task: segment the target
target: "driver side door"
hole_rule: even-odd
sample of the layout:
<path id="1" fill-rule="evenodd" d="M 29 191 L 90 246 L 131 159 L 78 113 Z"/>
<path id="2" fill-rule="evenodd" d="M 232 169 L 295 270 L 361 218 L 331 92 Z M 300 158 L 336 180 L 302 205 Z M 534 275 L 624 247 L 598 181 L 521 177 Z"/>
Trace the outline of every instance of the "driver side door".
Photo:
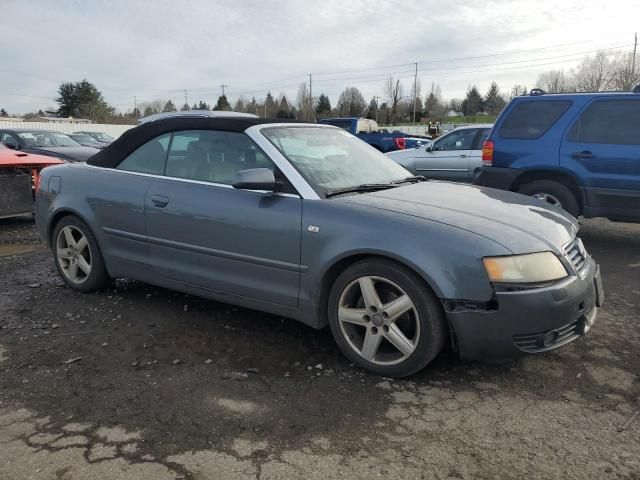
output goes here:
<path id="1" fill-rule="evenodd" d="M 477 133 L 477 129 L 461 129 L 453 131 L 434 141 L 430 150 L 429 147 L 420 150 L 420 153 L 415 162 L 416 171 L 418 175 L 422 175 L 428 178 L 452 181 L 465 182 L 469 182 L 469 168 L 473 145 Z"/>

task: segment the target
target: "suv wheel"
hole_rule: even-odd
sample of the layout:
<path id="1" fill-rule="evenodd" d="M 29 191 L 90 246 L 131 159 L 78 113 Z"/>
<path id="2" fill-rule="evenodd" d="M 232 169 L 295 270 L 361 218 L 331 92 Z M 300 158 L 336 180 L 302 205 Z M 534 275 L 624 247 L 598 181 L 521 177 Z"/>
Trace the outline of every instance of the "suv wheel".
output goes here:
<path id="1" fill-rule="evenodd" d="M 566 186 L 558 182 L 550 180 L 536 180 L 521 186 L 518 191 L 523 194 L 535 197 L 546 202 L 551 205 L 557 207 L 562 208 L 575 217 L 580 216 L 579 204 L 573 192 Z"/>
<path id="2" fill-rule="evenodd" d="M 380 375 L 392 377 L 405 377 L 416 373 L 423 369 L 444 347 L 447 332 L 442 305 L 421 278 L 409 269 L 390 261 L 372 259 L 359 262 L 346 269 L 337 279 L 332 288 L 329 298 L 329 321 L 334 338 L 345 356 L 360 367 Z"/>

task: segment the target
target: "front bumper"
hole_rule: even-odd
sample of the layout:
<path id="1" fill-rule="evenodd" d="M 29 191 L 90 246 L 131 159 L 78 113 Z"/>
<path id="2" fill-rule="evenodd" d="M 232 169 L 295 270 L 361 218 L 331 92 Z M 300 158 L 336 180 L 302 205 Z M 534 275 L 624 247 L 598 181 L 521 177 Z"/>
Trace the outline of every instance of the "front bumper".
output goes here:
<path id="1" fill-rule="evenodd" d="M 589 257 L 589 267 L 579 276 L 571 276 L 557 284 L 544 288 L 507 292 L 496 292 L 497 309 L 491 310 L 465 310 L 446 312 L 452 326 L 461 358 L 467 360 L 475 360 L 509 358 L 531 353 L 539 353 L 559 348 L 584 335 L 591 327 L 596 319 L 598 307 L 602 304 L 603 294 L 599 266 Z"/>

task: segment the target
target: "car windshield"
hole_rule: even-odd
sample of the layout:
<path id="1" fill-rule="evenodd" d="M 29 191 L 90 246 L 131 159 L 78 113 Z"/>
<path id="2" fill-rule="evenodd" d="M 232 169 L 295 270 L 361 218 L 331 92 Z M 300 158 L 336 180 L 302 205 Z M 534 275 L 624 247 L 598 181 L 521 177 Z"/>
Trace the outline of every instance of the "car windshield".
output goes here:
<path id="1" fill-rule="evenodd" d="M 114 138 L 107 134 L 103 133 L 95 133 L 93 134 L 94 138 L 95 138 L 101 141 L 112 141 L 115 139 Z"/>
<path id="2" fill-rule="evenodd" d="M 97 140 L 90 136 L 85 134 L 75 134 L 70 136 L 75 140 L 79 142 L 89 143 L 94 145 L 99 143 Z"/>
<path id="3" fill-rule="evenodd" d="M 292 164 L 318 193 L 323 196 L 329 192 L 365 184 L 389 184 L 400 181 L 411 175 L 407 170 L 374 148 L 343 130 L 335 128 L 286 126 L 265 128 L 260 131 Z"/>
<path id="4" fill-rule="evenodd" d="M 76 141 L 64 134 L 59 132 L 40 131 L 34 130 L 36 131 L 18 132 L 18 135 L 26 146 L 37 147 L 48 147 L 52 146 L 63 147 L 80 146 Z"/>

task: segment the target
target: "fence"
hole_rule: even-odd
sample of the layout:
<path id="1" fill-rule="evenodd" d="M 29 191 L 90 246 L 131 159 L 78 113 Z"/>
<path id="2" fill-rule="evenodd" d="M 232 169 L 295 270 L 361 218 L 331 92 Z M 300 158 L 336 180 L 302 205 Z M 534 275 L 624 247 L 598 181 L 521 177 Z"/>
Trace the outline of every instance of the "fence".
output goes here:
<path id="1" fill-rule="evenodd" d="M 15 129 L 53 130 L 69 134 L 78 131 L 96 131 L 108 134 L 115 138 L 119 137 L 123 133 L 127 130 L 134 127 L 135 125 L 96 124 L 87 124 L 64 122 L 32 122 L 0 121 L 0 128 Z"/>

